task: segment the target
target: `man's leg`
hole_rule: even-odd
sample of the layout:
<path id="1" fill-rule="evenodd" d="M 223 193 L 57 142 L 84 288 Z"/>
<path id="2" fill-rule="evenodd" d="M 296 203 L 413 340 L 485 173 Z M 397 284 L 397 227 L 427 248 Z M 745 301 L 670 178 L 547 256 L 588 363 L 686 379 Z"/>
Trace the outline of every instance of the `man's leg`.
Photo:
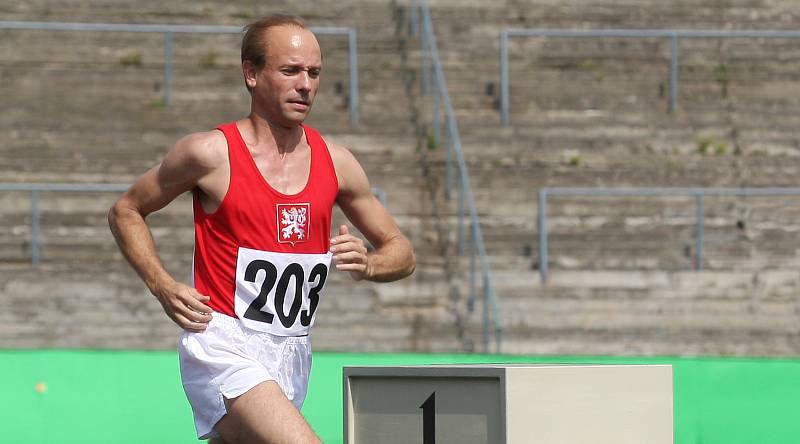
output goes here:
<path id="1" fill-rule="evenodd" d="M 259 384 L 239 397 L 225 400 L 227 413 L 214 427 L 224 440 L 232 444 L 307 444 L 322 443 L 294 405 L 286 397 L 276 382 L 272 381 L 267 381 Z"/>

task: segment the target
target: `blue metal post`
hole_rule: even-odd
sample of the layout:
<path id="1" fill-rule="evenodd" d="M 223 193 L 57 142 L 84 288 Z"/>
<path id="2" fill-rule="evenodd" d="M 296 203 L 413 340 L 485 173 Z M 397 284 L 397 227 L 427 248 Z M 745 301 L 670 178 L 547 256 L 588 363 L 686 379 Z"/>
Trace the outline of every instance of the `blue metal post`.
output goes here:
<path id="1" fill-rule="evenodd" d="M 484 274 L 483 279 L 483 287 L 484 291 L 483 306 L 483 332 L 482 336 L 483 342 L 483 348 L 485 353 L 489 353 L 489 311 L 490 297 L 488 287 L 488 283 Z"/>
<path id="2" fill-rule="evenodd" d="M 460 218 L 463 219 L 464 213 L 464 205 L 467 205 L 474 235 L 473 246 L 476 250 L 483 273 L 485 294 L 491 304 L 496 322 L 496 329 L 500 328 L 500 314 L 498 310 L 492 285 L 492 277 L 482 236 L 474 199 L 471 189 L 469 176 L 460 141 L 458 126 L 450 97 L 447 89 L 446 82 L 438 52 L 435 35 L 431 21 L 430 12 L 426 0 L 420 0 L 421 7 L 422 29 L 423 39 L 427 41 L 427 48 L 432 68 L 431 75 L 435 76 L 437 84 L 440 85 L 440 93 L 451 138 L 460 176 L 459 186 L 461 210 Z M 463 220 L 461 223 L 463 231 Z"/>
<path id="3" fill-rule="evenodd" d="M 459 185 L 459 193 L 458 216 L 458 255 L 463 257 L 464 253 L 465 236 L 464 221 L 464 209 L 465 201 L 464 203 L 465 195 L 464 184 L 462 179 Z"/>
<path id="4" fill-rule="evenodd" d="M 447 126 L 445 132 L 445 140 L 442 141 L 447 147 L 445 163 L 445 174 L 446 178 L 445 197 L 448 201 L 451 199 L 453 184 L 452 159 L 453 155 L 453 146 L 452 142 L 453 138 L 449 133 L 453 129 Z"/>
<path id="5" fill-rule="evenodd" d="M 538 219 L 539 241 L 539 264 L 540 280 L 542 284 L 546 283 L 548 275 L 548 244 L 546 207 L 547 203 L 547 193 L 545 189 L 540 189 L 538 195 Z"/>
<path id="6" fill-rule="evenodd" d="M 501 98 L 500 102 L 501 110 L 501 121 L 502 125 L 506 126 L 510 124 L 509 113 L 509 87 L 508 48 L 508 31 L 502 31 L 500 38 L 500 57 L 501 77 L 500 82 Z"/>
<path id="7" fill-rule="evenodd" d="M 419 35 L 419 6 L 416 0 L 412 0 L 410 7 L 410 34 L 415 37 Z"/>
<path id="8" fill-rule="evenodd" d="M 671 58 L 670 81 L 670 97 L 669 112 L 675 112 L 677 107 L 678 89 L 678 60 L 679 56 L 678 37 L 676 34 L 671 37 Z"/>
<path id="9" fill-rule="evenodd" d="M 428 41 L 428 36 L 423 27 L 422 39 L 421 43 L 422 51 L 422 60 L 420 76 L 421 86 L 421 94 L 427 94 L 430 89 L 429 64 L 430 44 Z"/>
<path id="10" fill-rule="evenodd" d="M 385 208 L 387 204 L 386 194 L 384 190 L 378 187 L 373 187 L 372 189 L 372 193 L 379 201 Z"/>
<path id="11" fill-rule="evenodd" d="M 164 80 L 164 93 L 163 100 L 165 105 L 170 105 L 172 100 L 172 89 L 173 67 L 173 32 L 165 32 L 164 35 Z"/>
<path id="12" fill-rule="evenodd" d="M 476 259 L 476 250 L 473 238 L 473 242 L 470 243 L 470 274 L 469 279 L 470 283 L 470 287 L 468 303 L 468 312 L 473 314 L 476 297 L 476 272 L 475 268 L 476 264 L 475 257 Z"/>
<path id="13" fill-rule="evenodd" d="M 433 136 L 435 145 L 439 146 L 441 138 L 441 129 L 440 106 L 440 96 L 438 84 L 434 83 L 433 88 L 432 94 L 433 104 L 432 114 L 433 120 Z"/>
<path id="14" fill-rule="evenodd" d="M 40 223 L 39 200 L 39 190 L 31 190 L 31 256 L 33 265 L 40 265 Z"/>
<path id="15" fill-rule="evenodd" d="M 495 330 L 494 329 L 495 338 L 495 342 L 496 348 L 495 353 L 499 354 L 502 353 L 502 329 L 499 318 L 496 318 L 494 322 Z"/>
<path id="16" fill-rule="evenodd" d="M 704 196 L 701 194 L 696 196 L 696 244 L 695 267 L 695 271 L 703 271 L 703 251 L 704 229 Z"/>
<path id="17" fill-rule="evenodd" d="M 348 34 L 349 44 L 349 70 L 350 86 L 349 105 L 351 116 L 351 122 L 353 125 L 357 125 L 360 119 L 359 112 L 359 96 L 358 73 L 357 46 L 357 31 L 354 29 L 350 29 Z"/>

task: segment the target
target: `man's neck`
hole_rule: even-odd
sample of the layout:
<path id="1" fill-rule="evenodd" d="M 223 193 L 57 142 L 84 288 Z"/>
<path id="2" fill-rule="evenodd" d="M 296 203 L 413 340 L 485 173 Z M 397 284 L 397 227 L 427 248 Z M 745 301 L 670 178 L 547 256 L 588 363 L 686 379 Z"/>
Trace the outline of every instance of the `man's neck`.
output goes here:
<path id="1" fill-rule="evenodd" d="M 301 139 L 303 132 L 301 125 L 288 127 L 275 124 L 257 113 L 251 112 L 247 119 L 250 123 L 253 134 L 253 145 L 267 148 L 272 147 L 277 150 L 278 154 L 283 154 L 294 151 Z M 247 141 L 249 146 L 252 141 Z"/>

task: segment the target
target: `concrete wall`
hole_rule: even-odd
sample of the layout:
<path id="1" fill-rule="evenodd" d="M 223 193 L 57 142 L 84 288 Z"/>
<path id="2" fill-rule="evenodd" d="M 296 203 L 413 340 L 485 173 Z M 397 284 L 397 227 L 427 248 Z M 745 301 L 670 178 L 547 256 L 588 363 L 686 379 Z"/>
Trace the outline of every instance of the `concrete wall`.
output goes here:
<path id="1" fill-rule="evenodd" d="M 694 208 L 691 199 L 554 198 L 549 206 L 551 282 L 539 284 L 535 192 L 541 186 L 793 186 L 798 168 L 796 47 L 800 41 L 722 41 L 682 42 L 681 97 L 677 113 L 667 114 L 668 43 L 648 40 L 584 40 L 524 39 L 512 43 L 512 127 L 498 127 L 498 34 L 503 27 L 660 28 L 790 28 L 797 15 L 790 3 L 749 1 L 603 2 L 508 1 L 494 2 L 431 1 L 435 26 L 458 119 L 506 330 L 504 351 L 516 353 L 796 355 L 794 289 L 797 285 L 796 198 L 710 199 L 706 202 L 706 273 L 690 273 L 694 251 Z M 430 106 L 420 91 L 420 42 L 408 33 L 406 2 L 352 1 L 307 4 L 234 2 L 137 2 L 136 6 L 100 1 L 27 2 L 0 6 L 0 19 L 17 20 L 208 24 L 242 24 L 264 13 L 287 9 L 305 16 L 315 26 L 358 27 L 362 123 L 351 126 L 347 110 L 346 47 L 342 39 L 321 38 L 326 64 L 322 89 L 310 123 L 353 150 L 376 185 L 387 192 L 389 209 L 417 248 L 419 267 L 412 279 L 388 285 L 354 284 L 342 275 L 332 277 L 313 338 L 318 349 L 374 351 L 468 351 L 482 348 L 482 303 L 469 310 L 468 258 L 456 256 L 457 201 L 443 198 L 443 146 L 428 146 Z M 246 115 L 247 103 L 237 64 L 237 38 L 230 36 L 176 36 L 174 106 L 162 107 L 162 44 L 161 36 L 0 30 L 0 91 L 5 103 L 0 118 L 0 173 L 5 181 L 129 182 L 159 160 L 179 136 Z M 28 196 L 20 193 L 0 194 L 0 300 L 5 307 L 0 347 L 173 348 L 177 331 L 120 256 L 105 225 L 105 213 L 114 195 L 43 195 L 43 266 L 28 266 L 30 227 Z M 167 267 L 178 276 L 188 276 L 192 239 L 188 197 L 152 217 L 154 234 Z"/>

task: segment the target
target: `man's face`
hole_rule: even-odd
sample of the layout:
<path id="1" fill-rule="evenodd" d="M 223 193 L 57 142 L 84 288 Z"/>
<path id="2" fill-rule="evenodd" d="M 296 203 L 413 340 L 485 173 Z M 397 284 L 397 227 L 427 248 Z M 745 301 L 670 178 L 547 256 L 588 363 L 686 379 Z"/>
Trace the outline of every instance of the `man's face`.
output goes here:
<path id="1" fill-rule="evenodd" d="M 289 127 L 298 125 L 303 122 L 309 113 L 319 86 L 322 64 L 320 47 L 314 35 L 310 31 L 293 26 L 279 26 L 267 30 L 264 36 L 266 47 L 266 62 L 263 68 L 255 72 L 254 78 L 248 82 L 252 89 L 254 104 L 265 112 L 270 121 L 276 124 Z"/>

